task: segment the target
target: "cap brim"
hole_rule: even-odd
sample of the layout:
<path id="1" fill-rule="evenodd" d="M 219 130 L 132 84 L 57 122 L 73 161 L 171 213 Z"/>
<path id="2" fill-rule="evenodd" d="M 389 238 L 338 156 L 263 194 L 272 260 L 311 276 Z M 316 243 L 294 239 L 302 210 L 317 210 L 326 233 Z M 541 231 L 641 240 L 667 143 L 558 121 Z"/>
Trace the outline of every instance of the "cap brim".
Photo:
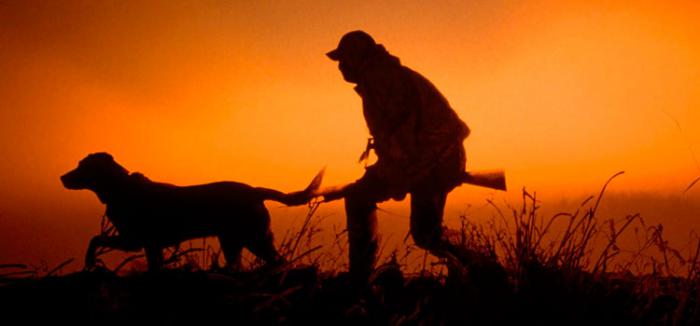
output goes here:
<path id="1" fill-rule="evenodd" d="M 337 61 L 338 61 L 340 57 L 340 51 L 337 49 L 335 49 L 325 54 L 332 60 Z"/>

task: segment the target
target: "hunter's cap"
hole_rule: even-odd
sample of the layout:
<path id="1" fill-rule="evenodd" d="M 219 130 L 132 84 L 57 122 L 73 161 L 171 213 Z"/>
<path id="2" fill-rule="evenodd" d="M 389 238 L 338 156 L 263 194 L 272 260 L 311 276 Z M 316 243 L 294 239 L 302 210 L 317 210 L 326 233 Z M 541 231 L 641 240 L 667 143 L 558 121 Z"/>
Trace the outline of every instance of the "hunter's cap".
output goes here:
<path id="1" fill-rule="evenodd" d="M 346 33 L 341 39 L 336 49 L 331 51 L 326 54 L 331 60 L 337 61 L 348 55 L 363 55 L 367 53 L 376 46 L 376 43 L 372 37 L 364 31 L 358 30 Z"/>

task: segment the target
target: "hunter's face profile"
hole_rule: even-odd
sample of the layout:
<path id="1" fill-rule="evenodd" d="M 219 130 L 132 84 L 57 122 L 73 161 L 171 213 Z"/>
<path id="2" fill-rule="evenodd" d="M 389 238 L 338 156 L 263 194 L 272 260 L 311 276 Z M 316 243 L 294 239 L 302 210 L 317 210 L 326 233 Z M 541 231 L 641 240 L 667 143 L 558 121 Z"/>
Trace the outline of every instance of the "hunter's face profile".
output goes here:
<path id="1" fill-rule="evenodd" d="M 348 59 L 340 59 L 338 65 L 338 67 L 342 74 L 345 81 L 352 83 L 356 83 L 359 81 L 358 74 L 358 66 L 353 64 L 352 60 Z"/>
<path id="2" fill-rule="evenodd" d="M 338 62 L 338 67 L 342 74 L 345 81 L 356 84 L 359 80 L 359 73 L 366 58 L 371 55 L 377 45 L 372 37 L 368 34 L 362 31 L 353 31 L 344 35 L 341 39 L 336 49 L 325 54 L 331 59 Z"/>

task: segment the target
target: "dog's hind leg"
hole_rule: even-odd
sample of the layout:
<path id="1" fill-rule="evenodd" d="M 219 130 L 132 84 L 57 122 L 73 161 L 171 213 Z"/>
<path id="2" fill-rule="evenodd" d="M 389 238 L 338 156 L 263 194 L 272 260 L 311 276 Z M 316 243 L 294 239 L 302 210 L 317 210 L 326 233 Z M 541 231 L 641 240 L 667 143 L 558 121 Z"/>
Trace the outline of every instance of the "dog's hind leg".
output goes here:
<path id="1" fill-rule="evenodd" d="M 158 271 L 161 267 L 163 263 L 163 257 L 162 248 L 157 246 L 146 246 L 145 249 L 146 256 L 148 264 L 148 270 L 151 272 Z"/>
<path id="2" fill-rule="evenodd" d="M 283 257 L 278 252 L 274 245 L 274 238 L 272 232 L 269 230 L 267 230 L 262 238 L 252 239 L 247 245 L 248 250 L 258 257 L 264 260 L 268 266 L 277 266 L 285 261 Z"/>
<path id="3" fill-rule="evenodd" d="M 240 270 L 241 266 L 241 254 L 243 246 L 239 240 L 235 236 L 227 235 L 219 235 L 218 237 L 220 244 L 221 249 L 223 252 L 226 262 L 226 269 L 229 271 L 236 271 Z"/>

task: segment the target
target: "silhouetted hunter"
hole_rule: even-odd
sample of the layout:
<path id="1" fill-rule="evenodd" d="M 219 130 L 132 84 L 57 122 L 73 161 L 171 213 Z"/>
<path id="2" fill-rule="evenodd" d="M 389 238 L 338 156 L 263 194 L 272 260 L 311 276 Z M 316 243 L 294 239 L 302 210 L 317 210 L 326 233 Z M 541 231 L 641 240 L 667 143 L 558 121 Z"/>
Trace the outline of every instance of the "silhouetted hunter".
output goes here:
<path id="1" fill-rule="evenodd" d="M 283 260 L 274 246 L 269 214 L 263 203 L 264 200 L 273 200 L 289 205 L 299 205 L 307 203 L 321 183 L 322 170 L 305 190 L 286 194 L 276 190 L 251 186 L 235 182 L 221 182 L 181 187 L 170 184 L 151 181 L 139 172 L 130 173 L 115 161 L 109 153 L 93 153 L 81 160 L 77 168 L 62 176 L 61 181 L 67 189 L 91 189 L 107 207 L 106 214 L 118 232 L 117 236 L 96 236 L 91 240 L 86 256 L 86 268 L 94 266 L 97 247 L 107 247 L 128 251 L 145 250 L 150 270 L 158 269 L 163 262 L 162 249 L 190 239 L 211 236 L 218 236 L 228 267 L 239 264 L 241 251 L 244 246 L 268 264 L 277 264 Z"/>
<path id="2" fill-rule="evenodd" d="M 372 138 L 360 160 L 366 159 L 370 149 L 374 150 L 378 159 L 376 163 L 366 168 L 365 174 L 355 182 L 336 191 L 325 193 L 325 201 L 344 197 L 349 238 L 350 273 L 355 281 L 366 283 L 373 268 L 377 253 L 376 216 L 376 203 L 390 199 L 401 200 L 410 192 L 411 200 L 410 231 L 416 245 L 439 257 L 444 257 L 447 252 L 458 255 L 464 251 L 451 241 L 443 224 L 443 212 L 447 193 L 468 179 L 465 169 L 466 160 L 463 142 L 471 131 L 450 106 L 448 102 L 432 83 L 418 73 L 402 65 L 399 59 L 388 52 L 381 44 L 377 44 L 370 35 L 362 31 L 354 31 L 343 35 L 336 49 L 326 54 L 330 59 L 338 61 L 344 80 L 356 84 L 355 90 L 362 99 L 364 116 Z"/>

